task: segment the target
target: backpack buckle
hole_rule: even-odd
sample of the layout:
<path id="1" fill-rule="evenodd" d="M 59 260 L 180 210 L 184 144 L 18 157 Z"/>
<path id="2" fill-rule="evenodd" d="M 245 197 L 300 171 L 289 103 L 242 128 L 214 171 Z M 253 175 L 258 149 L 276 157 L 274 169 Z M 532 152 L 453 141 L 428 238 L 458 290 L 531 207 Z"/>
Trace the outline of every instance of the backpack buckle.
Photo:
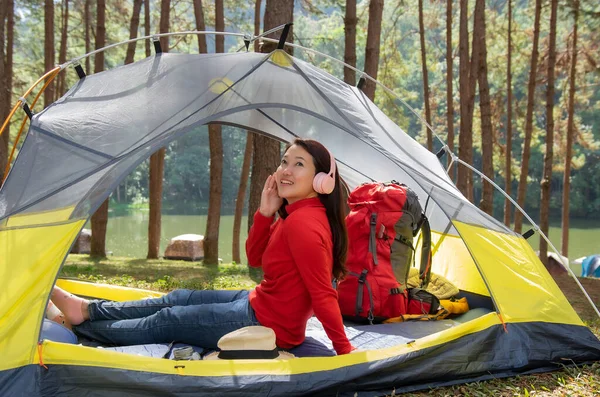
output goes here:
<path id="1" fill-rule="evenodd" d="M 360 284 L 364 284 L 366 280 L 367 273 L 368 273 L 367 269 L 363 269 L 358 279 L 358 281 Z"/>

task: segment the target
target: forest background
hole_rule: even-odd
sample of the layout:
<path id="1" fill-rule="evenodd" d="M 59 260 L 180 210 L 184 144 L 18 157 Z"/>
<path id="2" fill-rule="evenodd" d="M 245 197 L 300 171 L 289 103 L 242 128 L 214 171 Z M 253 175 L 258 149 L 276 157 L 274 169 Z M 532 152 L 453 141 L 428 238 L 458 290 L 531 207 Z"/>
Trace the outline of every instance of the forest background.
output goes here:
<path id="1" fill-rule="evenodd" d="M 0 0 L 0 40 L 2 99 L 2 119 L 26 89 L 50 68 L 102 46 L 153 33 L 197 30 L 200 26 L 198 6 L 205 29 L 254 34 L 266 28 L 262 16 L 271 9 L 292 7 L 293 34 L 288 40 L 349 62 L 372 76 L 399 95 L 405 103 L 379 88 L 369 95 L 385 113 L 415 139 L 437 153 L 444 143 L 428 134 L 421 120 L 409 111 L 407 104 L 429 122 L 438 136 L 466 162 L 485 171 L 490 178 L 506 189 L 543 228 L 552 219 L 574 219 L 600 219 L 600 6 L 594 1 L 561 0 L 511 1 L 470 1 L 376 0 L 367 1 L 321 0 L 248 2 L 236 0 L 216 1 L 116 0 Z M 162 214 L 210 214 L 211 180 L 211 152 L 214 145 L 205 127 L 170 144 L 164 152 L 164 177 L 162 189 Z M 246 186 L 240 184 L 249 135 L 243 130 L 225 126 L 220 129 L 221 147 L 220 215 L 234 215 L 241 185 L 252 202 L 251 184 L 263 184 L 256 180 Z M 152 206 L 149 159 L 128 176 L 111 195 L 109 208 Z M 514 208 L 507 207 L 502 194 L 487 196 L 481 179 L 461 172 L 462 167 L 450 171 L 464 195 L 500 220 L 512 225 Z M 162 40 L 164 51 L 189 53 L 238 51 L 244 42 L 230 36 L 220 43 L 213 35 L 206 35 L 205 49 L 194 34 Z M 87 74 L 116 67 L 151 54 L 149 40 L 134 47 L 119 46 L 81 62 Z M 324 57 L 297 50 L 293 54 L 354 85 L 361 75 L 348 76 L 348 70 Z M 78 80 L 77 73 L 69 67 L 44 93 L 45 106 L 54 101 Z M 18 113 L 3 136 L 0 152 L 0 167 L 4 168 L 25 112 Z M 348 56 L 348 32 L 355 21 L 354 62 Z M 347 16 L 349 7 L 355 7 L 355 18 Z M 377 48 L 373 51 L 374 31 L 377 35 Z M 97 252 L 105 255 L 103 240 Z M 246 214 L 249 200 L 243 199 Z"/>

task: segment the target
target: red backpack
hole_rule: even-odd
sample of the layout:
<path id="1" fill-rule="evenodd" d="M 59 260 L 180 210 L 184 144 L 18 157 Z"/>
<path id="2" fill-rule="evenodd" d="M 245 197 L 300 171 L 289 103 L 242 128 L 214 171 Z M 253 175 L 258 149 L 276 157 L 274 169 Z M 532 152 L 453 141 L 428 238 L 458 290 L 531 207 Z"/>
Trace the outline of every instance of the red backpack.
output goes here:
<path id="1" fill-rule="evenodd" d="M 341 312 L 346 319 L 376 322 L 406 314 L 412 314 L 410 308 L 419 306 L 420 314 L 423 309 L 423 301 L 409 303 L 409 295 L 406 285 L 409 271 L 415 260 L 413 239 L 422 228 L 423 243 L 421 252 L 420 275 L 423 289 L 427 285 L 430 275 L 431 249 L 431 235 L 429 223 L 423 212 L 416 193 L 405 185 L 393 181 L 389 183 L 366 183 L 356 188 L 348 197 L 350 212 L 346 219 L 349 244 L 346 266 L 349 271 L 345 279 L 338 283 L 338 293 Z M 427 311 L 434 306 L 433 302 L 428 302 Z M 437 306 L 430 309 L 437 310 Z"/>

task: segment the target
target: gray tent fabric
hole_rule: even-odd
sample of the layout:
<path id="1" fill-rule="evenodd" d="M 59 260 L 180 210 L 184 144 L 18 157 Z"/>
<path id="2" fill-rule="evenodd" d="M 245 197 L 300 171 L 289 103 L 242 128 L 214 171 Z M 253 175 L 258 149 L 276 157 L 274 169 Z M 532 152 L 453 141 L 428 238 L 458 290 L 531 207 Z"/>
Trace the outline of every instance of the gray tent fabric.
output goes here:
<path id="1" fill-rule="evenodd" d="M 430 196 L 433 201 L 428 207 L 433 230 L 456 234 L 450 219 L 479 224 L 509 234 L 513 232 L 466 201 L 449 178 L 437 157 L 416 142 L 389 119 L 358 89 L 350 86 L 317 68 L 278 50 L 271 54 L 247 53 L 219 54 L 160 54 L 137 62 L 83 78 L 60 99 L 34 117 L 17 161 L 0 192 L 0 227 L 10 216 L 65 208 L 61 218 L 51 217 L 45 221 L 50 223 L 87 218 L 130 171 L 154 152 L 179 136 L 209 122 L 229 124 L 261 132 L 285 142 L 298 137 L 317 139 L 331 149 L 339 164 L 340 172 L 351 188 L 370 180 L 398 180 L 408 184 L 423 198 Z"/>

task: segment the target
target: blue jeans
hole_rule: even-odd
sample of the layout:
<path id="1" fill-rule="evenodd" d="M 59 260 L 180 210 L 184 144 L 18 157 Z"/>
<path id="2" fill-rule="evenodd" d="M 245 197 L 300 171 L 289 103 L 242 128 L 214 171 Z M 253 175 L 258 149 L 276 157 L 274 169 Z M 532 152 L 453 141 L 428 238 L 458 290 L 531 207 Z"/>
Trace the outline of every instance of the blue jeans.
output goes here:
<path id="1" fill-rule="evenodd" d="M 73 331 L 82 336 L 109 344 L 128 345 L 179 342 L 207 348 L 217 348 L 217 341 L 227 333 L 247 326 L 260 325 L 248 300 L 249 291 L 176 290 L 160 298 L 123 302 L 116 302 L 100 300 L 90 302 L 89 309 L 90 320 L 73 327 Z"/>

